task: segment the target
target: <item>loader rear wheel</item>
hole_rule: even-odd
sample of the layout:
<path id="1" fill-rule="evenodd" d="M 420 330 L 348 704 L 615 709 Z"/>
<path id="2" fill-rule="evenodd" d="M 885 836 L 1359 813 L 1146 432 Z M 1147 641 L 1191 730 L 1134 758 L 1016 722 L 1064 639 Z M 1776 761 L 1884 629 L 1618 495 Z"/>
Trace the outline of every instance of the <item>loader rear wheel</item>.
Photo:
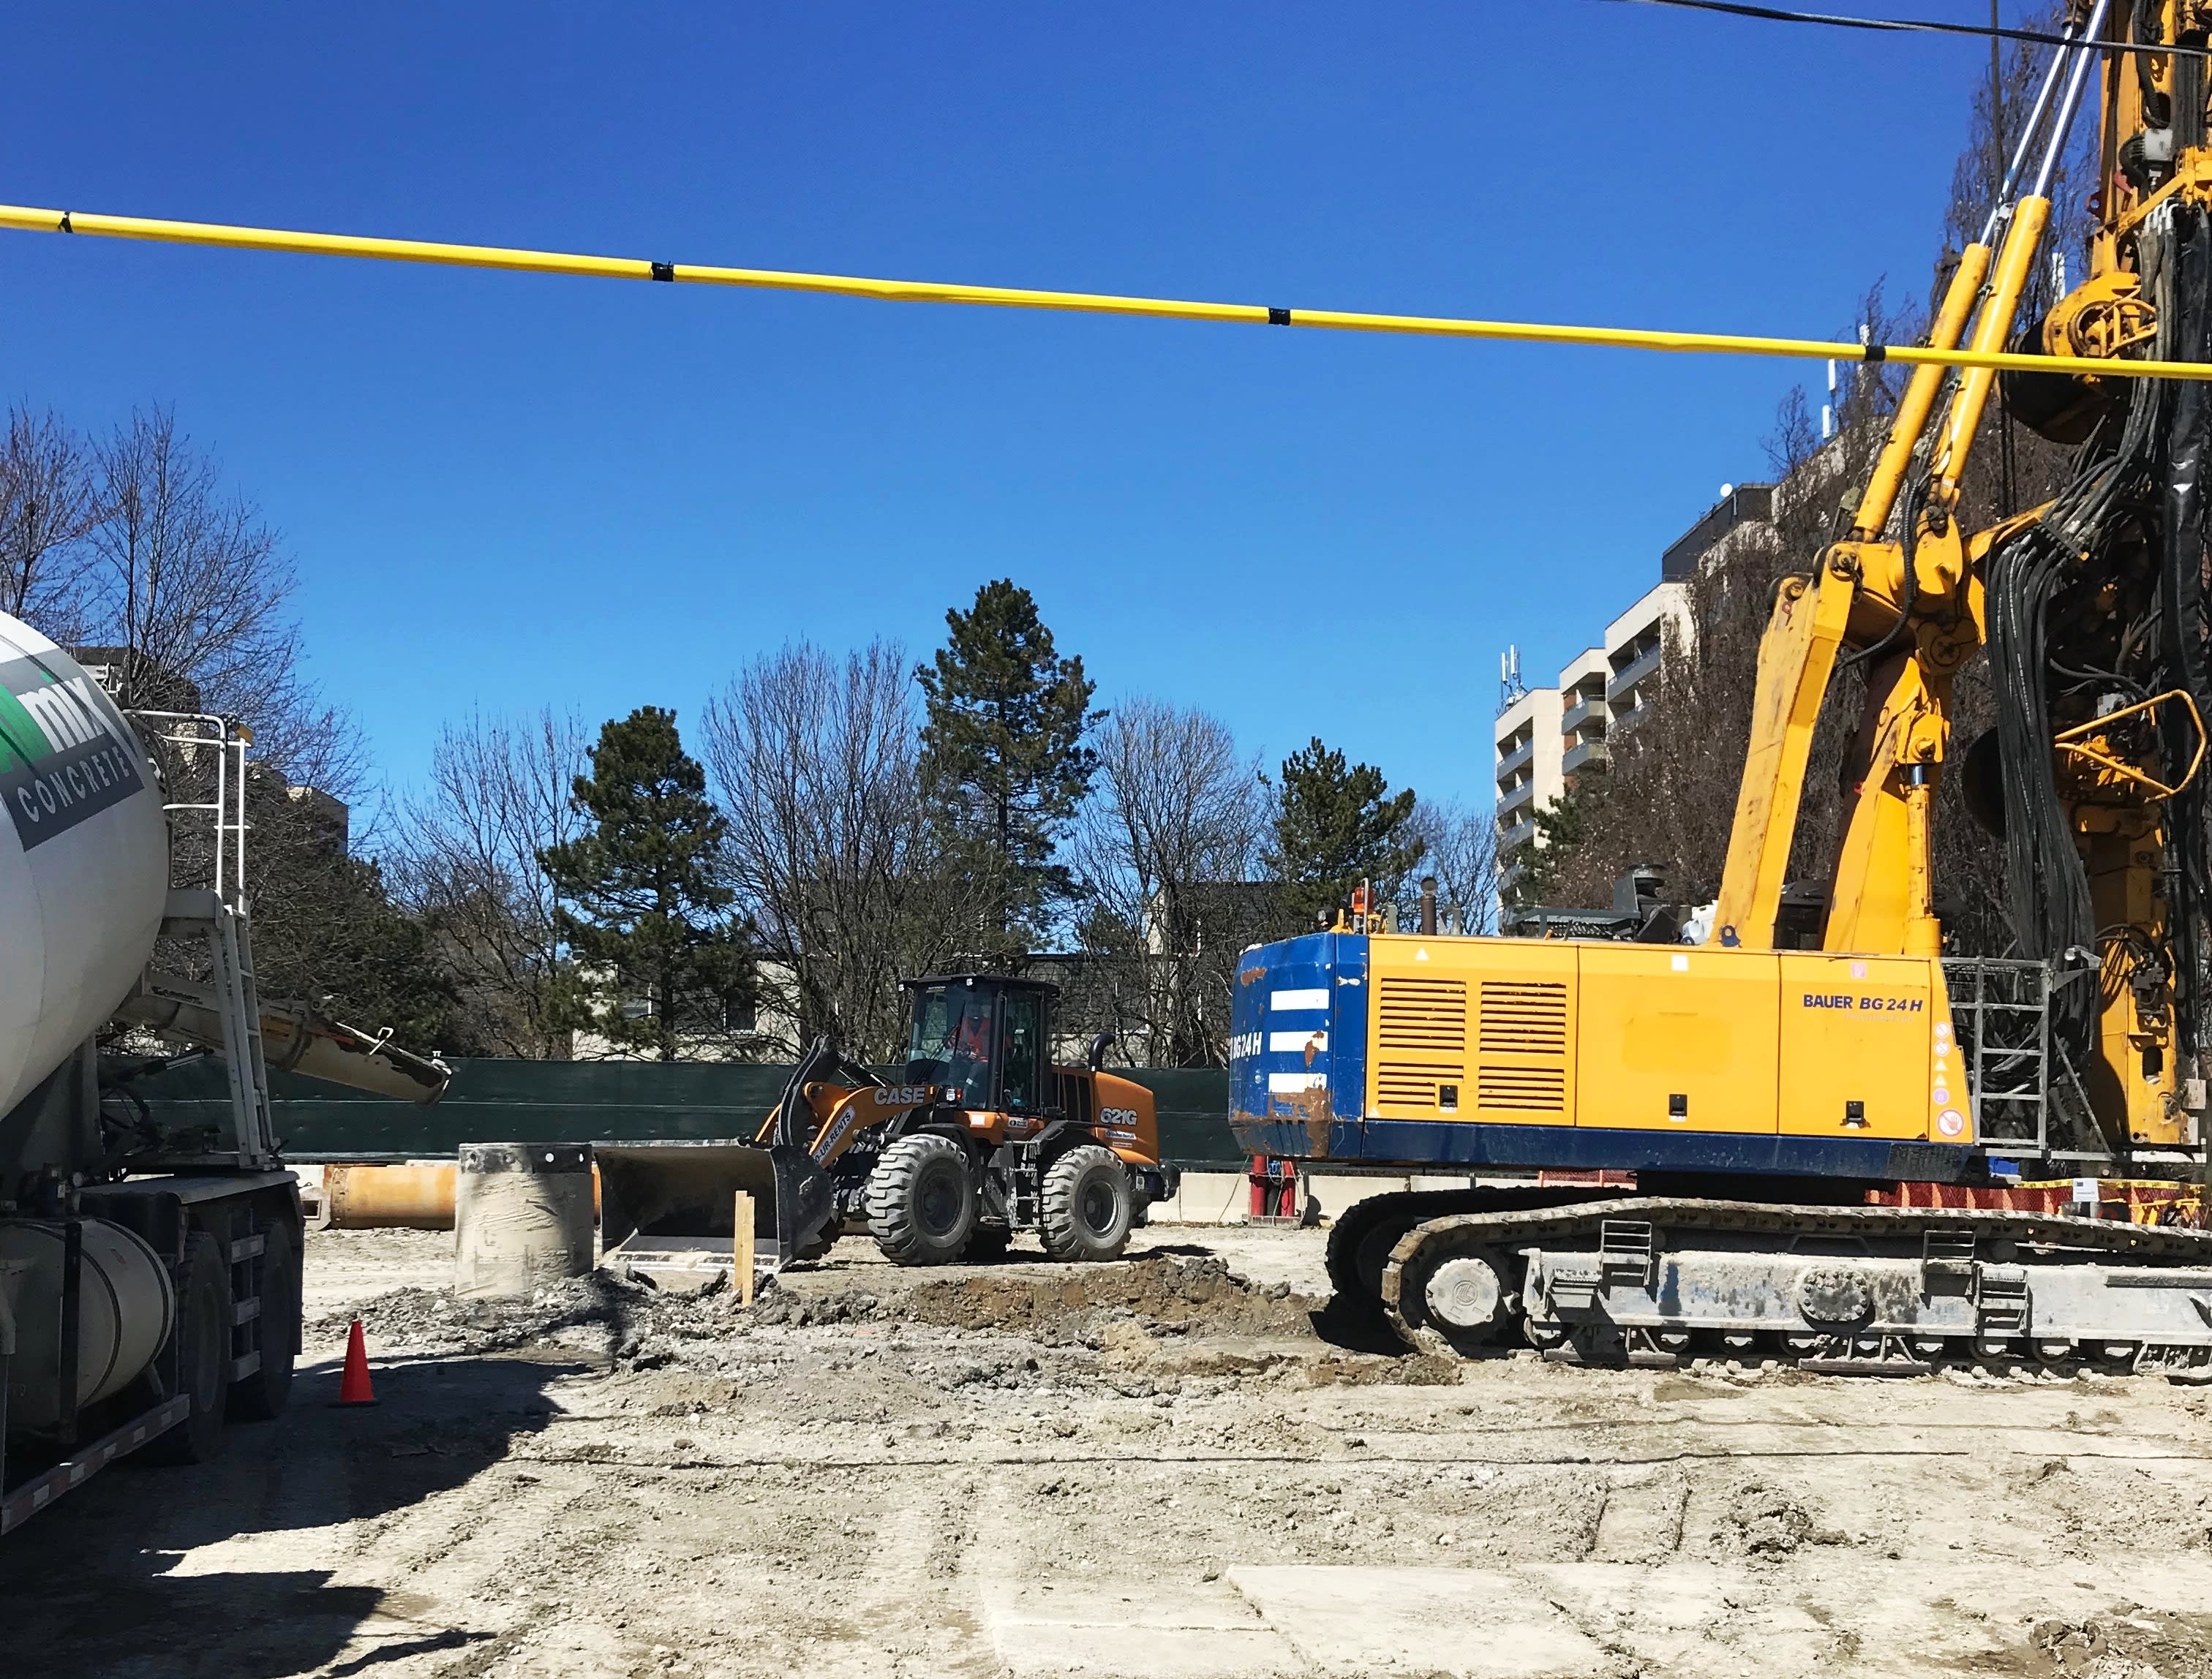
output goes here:
<path id="1" fill-rule="evenodd" d="M 975 1227 L 978 1201 L 974 1172 L 967 1151 L 950 1138 L 924 1132 L 902 1138 L 884 1151 L 868 1180 L 865 1198 L 870 1230 L 883 1253 L 896 1263 L 912 1265 L 948 1264 L 959 1260 Z"/>
<path id="2" fill-rule="evenodd" d="M 1127 1245 L 1133 1221 L 1133 1195 L 1127 1172 L 1118 1157 L 1103 1147 L 1086 1145 L 1067 1150 L 1047 1170 L 1042 1187 L 1040 1233 L 1048 1256 L 1061 1261 L 1104 1261 L 1118 1258 Z"/>

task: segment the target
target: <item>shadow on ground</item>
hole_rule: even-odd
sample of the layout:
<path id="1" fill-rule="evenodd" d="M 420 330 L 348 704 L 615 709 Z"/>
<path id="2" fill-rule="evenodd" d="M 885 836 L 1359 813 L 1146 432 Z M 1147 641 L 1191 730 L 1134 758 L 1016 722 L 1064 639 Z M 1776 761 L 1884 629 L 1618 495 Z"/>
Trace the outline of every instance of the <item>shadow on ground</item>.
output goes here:
<path id="1" fill-rule="evenodd" d="M 393 1515 L 467 1482 L 553 1415 L 546 1385 L 586 1367 L 497 1357 L 460 1357 L 398 1364 L 377 1372 L 377 1407 L 335 1409 L 336 1366 L 303 1369 L 287 1414 L 271 1423 L 232 1427 L 218 1461 L 183 1469 L 118 1464 L 0 1543 L 0 1669 L 11 1679 L 48 1675 L 125 1679 L 276 1679 L 327 1668 L 333 1676 L 368 1673 L 403 1657 L 471 1646 L 490 1634 L 394 1620 L 389 1641 L 331 1667 L 365 1621 L 385 1607 L 385 1592 L 374 1587 L 333 1585 L 331 1567 L 227 1567 L 223 1546 L 240 1536 L 301 1532 Z M 319 1535 L 300 1548 L 326 1562 L 331 1542 Z M 283 1545 L 253 1547 L 257 1565 Z"/>
<path id="2" fill-rule="evenodd" d="M 1323 1307 L 1307 1315 L 1315 1334 L 1321 1339 L 1344 1350 L 1389 1356 L 1408 1355 L 1410 1350 L 1390 1328 L 1378 1310 L 1341 1295 L 1332 1297 Z"/>

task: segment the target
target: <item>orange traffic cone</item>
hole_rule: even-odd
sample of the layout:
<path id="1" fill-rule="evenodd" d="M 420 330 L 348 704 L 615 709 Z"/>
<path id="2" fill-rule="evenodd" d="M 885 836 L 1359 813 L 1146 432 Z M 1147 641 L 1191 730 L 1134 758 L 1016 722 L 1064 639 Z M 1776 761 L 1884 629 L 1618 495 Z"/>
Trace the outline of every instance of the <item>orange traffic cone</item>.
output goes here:
<path id="1" fill-rule="evenodd" d="M 356 1318 L 351 1322 L 347 1351 L 337 1406 L 341 1407 L 373 1406 L 379 1403 L 374 1397 L 366 1351 L 364 1330 L 361 1320 Z"/>

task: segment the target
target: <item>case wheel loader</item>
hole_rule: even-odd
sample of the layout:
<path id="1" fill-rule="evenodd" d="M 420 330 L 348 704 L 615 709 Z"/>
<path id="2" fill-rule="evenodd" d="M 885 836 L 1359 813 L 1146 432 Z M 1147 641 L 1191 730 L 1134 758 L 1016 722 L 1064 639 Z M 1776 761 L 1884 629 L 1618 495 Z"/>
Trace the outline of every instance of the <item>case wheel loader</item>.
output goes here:
<path id="1" fill-rule="evenodd" d="M 605 1241 L 609 1258 L 649 1274 L 718 1264 L 730 1254 L 738 1192 L 753 1197 L 756 1263 L 769 1270 L 823 1256 L 841 1234 L 866 1230 L 888 1259 L 908 1266 L 986 1261 L 1003 1255 L 1016 1233 L 1036 1233 L 1049 1258 L 1067 1262 L 1118 1258 L 1153 1203 L 1176 1192 L 1177 1173 L 1160 1160 L 1153 1096 L 1145 1087 L 1102 1070 L 1103 1036 L 1079 1068 L 1049 1062 L 1055 987 L 1038 981 L 975 973 L 909 980 L 909 1052 L 896 1082 L 844 1054 L 826 1034 L 810 1046 L 758 1134 L 747 1142 L 599 1146 Z"/>

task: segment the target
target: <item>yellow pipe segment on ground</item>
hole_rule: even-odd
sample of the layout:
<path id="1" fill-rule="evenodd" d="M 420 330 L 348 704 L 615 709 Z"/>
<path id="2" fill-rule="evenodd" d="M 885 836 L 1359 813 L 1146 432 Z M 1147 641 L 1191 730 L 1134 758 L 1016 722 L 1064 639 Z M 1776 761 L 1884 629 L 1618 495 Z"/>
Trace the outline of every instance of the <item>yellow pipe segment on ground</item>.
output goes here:
<path id="1" fill-rule="evenodd" d="M 1576 346 L 1837 361 L 2212 381 L 2212 364 L 2046 356 L 1969 349 L 1500 321 L 1300 308 L 898 280 L 695 264 L 489 246 L 264 228 L 0 205 L 0 230 L 61 233 L 221 247 L 577 276 L 826 294 L 894 301 L 928 302 Z"/>
<path id="2" fill-rule="evenodd" d="M 455 1224 L 458 1168 L 454 1162 L 407 1163 L 333 1163 L 323 1168 L 322 1187 L 328 1227 L 341 1229 L 405 1228 L 452 1230 Z M 595 1167 L 592 1190 L 595 1213 L 599 1204 L 599 1185 Z"/>

